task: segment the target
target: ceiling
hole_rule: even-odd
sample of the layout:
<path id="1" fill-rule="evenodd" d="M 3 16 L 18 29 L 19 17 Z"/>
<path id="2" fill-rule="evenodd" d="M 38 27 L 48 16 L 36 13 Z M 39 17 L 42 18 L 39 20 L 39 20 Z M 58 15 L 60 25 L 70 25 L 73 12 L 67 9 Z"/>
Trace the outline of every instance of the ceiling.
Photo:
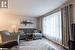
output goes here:
<path id="1" fill-rule="evenodd" d="M 20 15 L 31 17 L 35 17 L 40 16 L 48 12 L 49 12 L 63 4 L 63 3 L 67 1 L 68 0 L 8 0 L 9 2 L 9 9 L 14 9 L 19 12 L 17 13 Z"/>

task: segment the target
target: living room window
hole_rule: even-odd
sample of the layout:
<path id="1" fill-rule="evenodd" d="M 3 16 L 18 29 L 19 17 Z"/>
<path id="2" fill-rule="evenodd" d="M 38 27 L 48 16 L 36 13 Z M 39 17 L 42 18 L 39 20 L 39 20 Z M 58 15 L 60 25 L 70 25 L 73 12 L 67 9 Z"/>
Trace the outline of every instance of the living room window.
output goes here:
<path id="1" fill-rule="evenodd" d="M 62 33 L 61 28 L 62 30 L 61 23 L 61 11 L 54 13 L 50 15 L 43 18 L 43 32 L 45 36 L 51 40 L 60 44 L 62 40 Z"/>

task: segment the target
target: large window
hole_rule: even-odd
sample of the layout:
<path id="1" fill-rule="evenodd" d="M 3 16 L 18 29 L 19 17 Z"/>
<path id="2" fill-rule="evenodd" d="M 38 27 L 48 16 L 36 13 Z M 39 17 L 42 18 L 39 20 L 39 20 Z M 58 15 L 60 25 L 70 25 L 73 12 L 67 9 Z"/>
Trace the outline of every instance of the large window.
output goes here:
<path id="1" fill-rule="evenodd" d="M 43 32 L 46 37 L 58 43 L 61 43 L 62 38 L 61 25 L 61 11 L 60 11 L 58 12 L 57 12 L 48 16 L 43 18 Z"/>

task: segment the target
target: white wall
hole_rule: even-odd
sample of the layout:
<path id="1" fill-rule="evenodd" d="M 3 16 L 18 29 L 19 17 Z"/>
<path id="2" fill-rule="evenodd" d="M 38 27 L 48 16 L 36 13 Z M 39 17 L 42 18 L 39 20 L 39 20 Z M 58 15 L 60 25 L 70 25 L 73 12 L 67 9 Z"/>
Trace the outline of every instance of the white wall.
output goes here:
<path id="1" fill-rule="evenodd" d="M 38 17 L 36 18 L 37 20 L 37 29 L 42 31 L 42 17 Z"/>
<path id="2" fill-rule="evenodd" d="M 20 6 L 24 6 L 24 5 L 19 5 L 15 8 L 16 5 L 15 4 L 18 4 L 19 2 L 17 2 L 17 0 L 16 1 L 15 3 L 14 0 L 8 0 L 8 9 L 14 9 L 17 13 L 20 19 L 20 21 L 23 21 L 26 20 L 32 22 L 33 24 L 30 25 L 29 24 L 25 26 L 21 24 L 20 26 L 21 29 L 23 27 L 23 28 L 36 28 L 37 26 L 36 26 L 37 24 L 36 24 L 36 18 L 35 17 L 26 17 L 26 15 L 23 14 L 24 16 L 19 16 L 22 15 L 21 13 L 22 13 L 21 11 L 24 11 L 24 13 L 27 13 L 27 11 L 24 11 L 24 8 L 23 9 L 20 9 L 21 7 Z M 20 7 L 18 8 L 18 7 Z M 17 2 L 17 3 L 16 2 Z M 20 11 L 20 12 L 19 12 Z"/>
<path id="3" fill-rule="evenodd" d="M 32 17 L 28 17 L 20 16 L 20 21 L 24 21 L 27 20 L 28 22 L 32 22 L 34 24 L 28 24 L 26 25 L 22 24 L 21 23 L 20 28 L 36 28 L 37 26 L 37 22 L 36 18 Z"/>

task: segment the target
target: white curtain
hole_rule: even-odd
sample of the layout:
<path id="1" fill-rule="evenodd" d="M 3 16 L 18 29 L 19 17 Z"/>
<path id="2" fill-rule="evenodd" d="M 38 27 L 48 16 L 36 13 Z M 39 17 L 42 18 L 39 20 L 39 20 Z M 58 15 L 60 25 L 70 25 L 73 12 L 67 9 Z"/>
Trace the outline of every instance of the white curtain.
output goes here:
<path id="1" fill-rule="evenodd" d="M 43 18 L 43 32 L 45 36 L 51 40 L 60 44 L 62 43 L 61 40 L 62 42 L 62 38 L 61 25 L 61 11 L 57 12 L 48 16 Z"/>

